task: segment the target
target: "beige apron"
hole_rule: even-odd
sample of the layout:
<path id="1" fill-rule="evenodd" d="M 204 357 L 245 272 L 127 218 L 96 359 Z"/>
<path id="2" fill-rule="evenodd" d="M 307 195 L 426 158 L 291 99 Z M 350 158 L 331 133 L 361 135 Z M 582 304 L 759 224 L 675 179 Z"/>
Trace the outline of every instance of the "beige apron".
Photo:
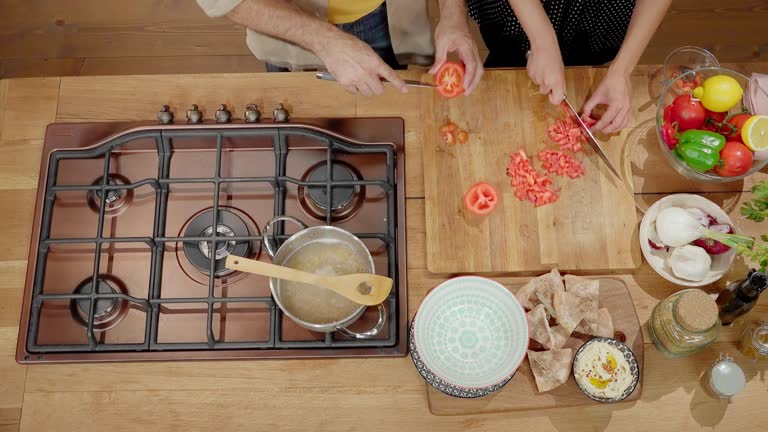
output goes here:
<path id="1" fill-rule="evenodd" d="M 398 62 L 402 64 L 431 65 L 433 61 L 434 49 L 431 26 L 429 21 L 426 0 L 387 0 L 386 4 L 390 34 L 394 51 Z M 322 65 L 320 59 L 311 52 L 300 47 L 256 32 L 248 28 L 246 44 L 256 57 L 266 62 L 295 70 L 315 69 Z M 198 3 L 210 17 L 224 16 L 243 0 L 197 0 Z M 328 0 L 293 0 L 291 1 L 308 14 L 327 22 L 328 8 Z"/>

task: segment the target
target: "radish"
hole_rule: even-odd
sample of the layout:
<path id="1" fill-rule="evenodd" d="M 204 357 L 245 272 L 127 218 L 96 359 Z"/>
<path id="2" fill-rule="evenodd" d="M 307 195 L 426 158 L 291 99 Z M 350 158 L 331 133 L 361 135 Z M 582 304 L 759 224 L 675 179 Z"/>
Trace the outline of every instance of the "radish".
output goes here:
<path id="1" fill-rule="evenodd" d="M 728 234 L 709 229 L 708 226 L 704 225 L 692 214 L 684 209 L 677 207 L 670 207 L 660 211 L 656 219 L 656 231 L 660 239 L 665 245 L 673 247 L 681 247 L 699 239 L 709 239 L 716 240 L 730 247 L 735 247 L 741 244 L 750 250 L 754 244 L 754 239 L 748 236 L 735 234 Z"/>
<path id="2" fill-rule="evenodd" d="M 724 253 L 732 248 L 719 241 L 707 238 L 708 239 L 697 239 L 692 244 L 703 248 L 708 254 L 717 255 Z M 710 230 L 727 234 L 733 234 L 734 232 L 733 227 L 727 224 L 715 224 L 708 227 Z"/>

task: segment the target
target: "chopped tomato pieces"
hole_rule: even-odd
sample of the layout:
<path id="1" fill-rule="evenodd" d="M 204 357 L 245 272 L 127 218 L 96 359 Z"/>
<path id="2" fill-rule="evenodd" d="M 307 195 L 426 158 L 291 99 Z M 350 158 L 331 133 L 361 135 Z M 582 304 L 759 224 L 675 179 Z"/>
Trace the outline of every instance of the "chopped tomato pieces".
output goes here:
<path id="1" fill-rule="evenodd" d="M 586 174 L 585 168 L 577 158 L 570 154 L 565 152 L 552 150 L 543 150 L 539 152 L 538 156 L 542 163 L 542 168 L 550 173 L 561 175 L 566 175 L 572 179 L 578 178 Z"/>
<path id="2" fill-rule="evenodd" d="M 459 126 L 449 120 L 448 122 L 439 129 L 441 133 L 443 138 L 443 142 L 448 145 L 454 145 L 458 139 L 461 144 L 465 144 L 469 140 L 469 136 L 468 132 L 459 128 Z"/>
<path id="3" fill-rule="evenodd" d="M 581 151 L 583 149 L 583 145 L 586 141 L 586 137 L 583 133 L 579 125 L 572 119 L 566 116 L 565 118 L 556 120 L 555 123 L 546 128 L 546 132 L 550 139 L 558 145 L 561 150 L 569 150 L 576 153 Z"/>
<path id="4" fill-rule="evenodd" d="M 521 148 L 519 151 L 511 154 L 509 164 L 507 168 L 507 175 L 511 178 L 510 183 L 515 190 L 514 195 L 521 201 L 530 201 L 537 207 L 556 202 L 560 196 L 551 188 L 552 184 L 552 180 L 545 174 L 540 173 L 533 168 L 530 158 L 526 154 Z"/>
<path id="5" fill-rule="evenodd" d="M 442 126 L 440 130 L 442 134 L 451 133 L 455 132 L 458 128 L 458 126 L 450 121 L 443 126 Z"/>
<path id="6" fill-rule="evenodd" d="M 489 184 L 484 182 L 480 182 L 470 187 L 464 196 L 464 204 L 468 211 L 474 214 L 483 216 L 492 212 L 498 204 L 498 195 L 495 189 Z"/>

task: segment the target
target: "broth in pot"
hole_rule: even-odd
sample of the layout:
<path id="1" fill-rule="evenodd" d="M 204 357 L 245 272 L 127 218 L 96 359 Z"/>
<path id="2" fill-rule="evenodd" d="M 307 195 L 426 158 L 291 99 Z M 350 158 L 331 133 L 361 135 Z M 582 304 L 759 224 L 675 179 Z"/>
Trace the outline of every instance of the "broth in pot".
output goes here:
<path id="1" fill-rule="evenodd" d="M 280 301 L 286 312 L 298 319 L 310 323 L 321 325 L 338 323 L 347 319 L 363 306 L 352 301 L 341 295 L 330 290 L 306 284 L 288 281 L 280 281 L 277 290 Z M 365 273 L 370 272 L 370 264 L 367 258 L 346 244 L 331 240 L 317 240 L 306 244 L 296 250 L 283 261 L 283 266 L 325 276 L 339 276 L 356 273 Z"/>

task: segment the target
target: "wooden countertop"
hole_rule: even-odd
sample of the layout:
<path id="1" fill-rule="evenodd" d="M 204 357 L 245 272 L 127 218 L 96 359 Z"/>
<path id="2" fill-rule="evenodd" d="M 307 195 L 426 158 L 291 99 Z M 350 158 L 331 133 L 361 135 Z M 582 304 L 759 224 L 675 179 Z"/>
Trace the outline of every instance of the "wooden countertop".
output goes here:
<path id="1" fill-rule="evenodd" d="M 193 102 L 205 108 L 207 118 L 220 102 L 236 109 L 236 118 L 246 103 L 257 102 L 264 112 L 284 101 L 293 117 L 398 116 L 406 120 L 407 238 L 410 317 L 428 290 L 451 275 L 427 272 L 420 116 L 421 90 L 413 89 L 406 96 L 390 91 L 378 98 L 352 97 L 332 83 L 318 82 L 308 73 L 287 74 L 254 74 L 37 78 L 0 81 L 0 225 L 4 231 L 0 256 L 0 395 L 0 431 L 246 430 L 400 430 L 483 431 L 515 429 L 548 431 L 583 430 L 755 430 L 768 423 L 766 363 L 754 365 L 738 353 L 735 343 L 744 320 L 725 330 L 711 349 L 684 359 L 668 360 L 655 350 L 646 333 L 645 387 L 640 401 L 626 404 L 460 417 L 433 417 L 427 405 L 425 385 L 412 365 L 410 358 L 86 364 L 20 366 L 13 361 L 44 128 L 50 122 L 137 120 L 152 120 L 160 106 L 168 103 L 178 115 Z M 632 164 L 637 203 L 642 207 L 674 191 L 702 192 L 737 216 L 739 203 L 749 198 L 744 192 L 756 181 L 767 177 L 762 173 L 746 181 L 717 186 L 695 185 L 680 180 L 653 152 L 658 146 L 653 124 L 656 66 L 639 67 L 634 76 L 634 107 L 630 127 L 607 143 L 614 157 Z M 731 405 L 707 397 L 698 379 L 721 351 L 731 353 L 746 372 L 749 384 Z M 677 290 L 644 264 L 631 274 L 617 275 L 628 285 L 641 321 L 646 322 L 655 303 Z M 738 217 L 737 230 L 754 234 L 767 231 L 768 222 L 758 225 Z M 727 280 L 743 275 L 747 266 L 739 259 L 730 275 L 708 289 L 715 292 Z M 768 296 L 764 296 L 748 319 L 768 319 Z M 768 72 L 766 62 L 739 66 L 742 70 Z M 499 275 L 503 284 L 525 279 Z M 492 73 L 525 73 L 517 70 Z"/>

